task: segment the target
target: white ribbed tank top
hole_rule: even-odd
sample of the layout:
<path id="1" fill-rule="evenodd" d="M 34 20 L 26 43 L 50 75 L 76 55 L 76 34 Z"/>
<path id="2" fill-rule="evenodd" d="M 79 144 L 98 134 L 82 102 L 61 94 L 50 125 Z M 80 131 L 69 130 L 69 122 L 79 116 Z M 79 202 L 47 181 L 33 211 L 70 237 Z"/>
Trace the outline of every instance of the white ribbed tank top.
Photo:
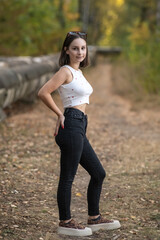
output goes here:
<path id="1" fill-rule="evenodd" d="M 85 78 L 80 70 L 76 70 L 70 66 L 69 65 L 65 65 L 61 67 L 67 67 L 71 72 L 73 76 L 73 78 L 71 82 L 67 84 L 62 84 L 58 89 L 58 91 L 62 100 L 63 106 L 64 108 L 71 107 L 79 105 L 86 103 L 89 104 L 89 97 L 93 91 L 93 89 L 89 83 Z"/>

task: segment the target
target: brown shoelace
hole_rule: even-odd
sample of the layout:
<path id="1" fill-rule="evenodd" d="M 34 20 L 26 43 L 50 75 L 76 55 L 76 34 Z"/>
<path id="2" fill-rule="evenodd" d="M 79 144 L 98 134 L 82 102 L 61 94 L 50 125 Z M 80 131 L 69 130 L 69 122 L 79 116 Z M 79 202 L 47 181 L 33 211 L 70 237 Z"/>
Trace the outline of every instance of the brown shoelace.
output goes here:
<path id="1" fill-rule="evenodd" d="M 88 224 L 96 224 L 109 223 L 113 223 L 113 221 L 111 220 L 107 220 L 109 219 L 104 218 L 100 215 L 98 218 L 94 219 L 88 219 Z"/>
<path id="2" fill-rule="evenodd" d="M 71 219 L 72 220 L 66 223 L 63 221 L 62 220 L 59 224 L 60 227 L 70 228 L 77 229 L 84 229 L 86 228 L 82 225 L 76 222 L 75 220 Z"/>

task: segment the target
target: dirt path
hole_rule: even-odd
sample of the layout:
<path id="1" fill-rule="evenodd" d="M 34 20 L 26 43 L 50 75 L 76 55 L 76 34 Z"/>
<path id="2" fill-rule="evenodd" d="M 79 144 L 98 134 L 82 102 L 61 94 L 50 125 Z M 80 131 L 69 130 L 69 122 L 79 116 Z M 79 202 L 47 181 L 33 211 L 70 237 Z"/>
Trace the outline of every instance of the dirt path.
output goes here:
<path id="1" fill-rule="evenodd" d="M 88 137 L 108 174 L 104 182 L 101 200 L 101 211 L 109 218 L 119 219 L 123 227 L 119 230 L 107 232 L 103 231 L 95 232 L 92 236 L 81 239 L 144 240 L 156 240 L 160 239 L 160 217 L 159 208 L 160 186 L 159 182 L 160 168 L 160 113 L 153 110 L 142 110 L 138 112 L 131 111 L 130 103 L 118 96 L 112 94 L 112 90 L 111 74 L 113 69 L 110 64 L 100 64 L 86 71 L 85 75 L 94 87 L 94 93 L 90 99 L 91 103 L 87 109 L 87 113 L 89 118 Z M 55 233 L 58 221 L 58 211 L 56 201 L 56 193 L 59 175 L 59 150 L 54 141 L 53 135 L 56 118 L 54 114 L 44 106 L 42 102 L 38 100 L 35 104 L 31 106 L 20 103 L 15 104 L 10 116 L 4 122 L 0 124 L 0 159 L 1 170 L 0 177 L 1 183 L 0 187 L 1 192 L 0 199 L 1 206 L 0 211 L 0 239 L 9 240 L 50 240 L 67 239 L 75 240 L 78 238 L 73 237 L 59 236 Z M 72 210 L 72 215 L 79 221 L 86 223 L 87 213 L 86 194 L 89 177 L 80 166 L 73 185 Z M 57 94 L 55 98 L 58 104 L 60 104 Z"/>

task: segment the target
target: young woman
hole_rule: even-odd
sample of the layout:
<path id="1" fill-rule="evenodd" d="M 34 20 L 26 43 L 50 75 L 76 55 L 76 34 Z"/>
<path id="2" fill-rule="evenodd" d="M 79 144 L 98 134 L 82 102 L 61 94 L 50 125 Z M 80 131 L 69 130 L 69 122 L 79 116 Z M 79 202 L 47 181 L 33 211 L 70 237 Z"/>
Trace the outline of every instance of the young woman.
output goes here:
<path id="1" fill-rule="evenodd" d="M 83 75 L 79 67 L 86 67 L 88 64 L 88 50 L 86 41 L 87 37 L 86 33 L 80 32 L 69 32 L 64 41 L 59 61 L 61 67 L 57 73 L 39 90 L 38 95 L 41 99 L 57 116 L 57 122 L 55 130 L 55 139 L 61 151 L 60 166 L 60 178 L 58 187 L 57 198 L 60 223 L 59 221 L 58 233 L 62 234 L 78 236 L 87 236 L 92 234 L 92 231 L 96 231 L 100 229 L 116 229 L 120 227 L 119 221 L 115 220 L 110 221 L 102 217 L 99 211 L 99 203 L 102 186 L 103 181 L 105 177 L 105 172 L 97 156 L 91 146 L 86 136 L 87 123 L 86 106 L 89 102 L 89 97 L 93 90 L 91 86 Z M 85 227 L 75 222 L 71 217 L 70 209 L 71 195 L 71 188 L 79 164 L 89 173 L 91 178 L 89 184 L 87 193 L 88 209 L 88 227 Z M 62 113 L 51 97 L 51 93 L 56 90 L 57 88 L 62 100 L 64 109 L 64 113 Z"/>

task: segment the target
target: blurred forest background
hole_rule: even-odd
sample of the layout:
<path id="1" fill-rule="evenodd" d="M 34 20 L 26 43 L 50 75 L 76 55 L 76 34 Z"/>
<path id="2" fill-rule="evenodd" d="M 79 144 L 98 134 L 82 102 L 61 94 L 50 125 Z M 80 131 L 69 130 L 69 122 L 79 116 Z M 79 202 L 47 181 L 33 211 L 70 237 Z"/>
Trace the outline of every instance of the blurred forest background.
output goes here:
<path id="1" fill-rule="evenodd" d="M 121 46 L 124 51 L 117 65 L 120 70 L 121 79 L 128 79 L 132 83 L 132 87 L 128 87 L 126 91 L 140 91 L 144 93 L 156 95 L 160 95 L 160 0 L 113 0 L 31 0 L 0 0 L 0 56 L 11 56 L 28 55 L 33 56 L 51 54 L 60 51 L 62 43 L 67 32 L 76 30 L 87 31 L 88 35 L 88 45 L 111 46 Z M 123 87 L 128 85 L 125 82 Z M 119 90 L 123 92 L 123 88 Z M 122 86 L 121 81 L 119 85 Z"/>

